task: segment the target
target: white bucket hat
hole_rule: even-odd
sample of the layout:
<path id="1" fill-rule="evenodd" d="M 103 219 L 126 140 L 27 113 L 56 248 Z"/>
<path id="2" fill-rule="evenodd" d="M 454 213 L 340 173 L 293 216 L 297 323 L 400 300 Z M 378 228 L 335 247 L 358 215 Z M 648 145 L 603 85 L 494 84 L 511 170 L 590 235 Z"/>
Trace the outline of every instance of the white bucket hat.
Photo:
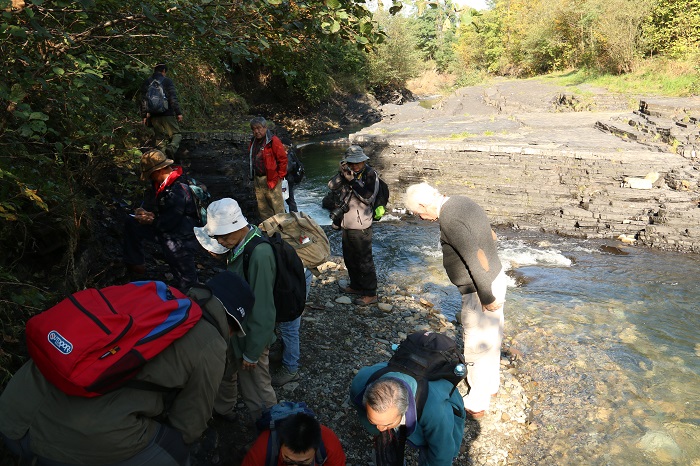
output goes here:
<path id="1" fill-rule="evenodd" d="M 229 249 L 219 244 L 213 236 L 225 235 L 243 228 L 247 226 L 248 222 L 236 201 L 230 198 L 224 198 L 213 202 L 207 207 L 207 223 L 201 228 L 195 226 L 194 231 L 195 235 L 200 244 L 207 250 L 216 254 L 225 254 Z"/>

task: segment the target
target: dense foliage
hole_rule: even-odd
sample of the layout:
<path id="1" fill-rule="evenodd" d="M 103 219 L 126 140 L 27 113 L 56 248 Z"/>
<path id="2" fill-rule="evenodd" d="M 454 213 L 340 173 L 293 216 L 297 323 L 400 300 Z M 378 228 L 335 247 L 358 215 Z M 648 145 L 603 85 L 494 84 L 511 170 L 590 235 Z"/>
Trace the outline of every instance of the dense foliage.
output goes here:
<path id="1" fill-rule="evenodd" d="M 695 0 L 493 0 L 491 9 L 483 12 L 470 11 L 462 15 L 456 47 L 458 58 L 463 67 L 481 69 L 500 74 L 527 76 L 563 69 L 585 67 L 603 72 L 624 73 L 631 71 L 640 59 L 659 53 L 678 58 L 697 58 L 700 53 L 700 1 Z"/>
<path id="2" fill-rule="evenodd" d="M 362 0 L 156 0 L 148 2 L 129 0 L 0 0 L 0 55 L 4 59 L 0 84 L 0 261 L 0 372 L 7 369 L 2 342 L 18 342 L 13 320 L 42 308 L 52 298 L 34 285 L 51 280 L 71 291 L 86 285 L 88 274 L 76 272 L 76 261 L 91 236 L 95 221 L 90 208 L 132 190 L 136 178 L 124 169 L 127 177 L 122 180 L 114 166 L 132 167 L 147 136 L 135 109 L 139 85 L 157 62 L 166 62 L 179 89 L 186 122 L 206 122 L 216 101 L 246 107 L 242 82 L 276 100 L 314 105 L 324 101 L 336 88 L 348 91 L 400 87 L 425 70 L 454 73 L 463 85 L 482 73 L 523 76 L 579 67 L 597 73 L 628 73 L 642 58 L 659 56 L 689 61 L 696 67 L 700 51 L 700 0 L 492 0 L 487 11 L 460 8 L 450 0 L 415 0 L 404 5 L 394 0 L 387 12 L 380 0 L 376 14 Z M 685 87 L 700 86 L 697 79 Z"/>
<path id="3" fill-rule="evenodd" d="M 0 339 L 0 369 L 7 369 L 2 343 L 18 341 L 14 326 L 24 324 L 17 316 L 41 309 L 49 297 L 33 284 L 51 282 L 61 284 L 69 292 L 88 284 L 89 274 L 77 274 L 75 261 L 90 239 L 95 223 L 91 207 L 121 196 L 135 185 L 135 175 L 120 180 L 114 166 L 130 167 L 140 154 L 137 148 L 146 140 L 137 110 L 138 88 L 156 63 L 166 61 L 179 90 L 186 121 L 204 121 L 215 100 L 231 96 L 227 83 L 236 79 L 231 75 L 246 67 L 283 79 L 293 95 L 312 103 L 321 101 L 336 83 L 365 65 L 365 52 L 383 40 L 384 35 L 363 3 L 349 0 L 197 0 L 158 0 L 147 2 L 128 0 L 0 0 L 0 55 L 4 59 L 0 87 L 0 243 L 3 253 L 0 259 L 0 319 L 3 323 Z"/>

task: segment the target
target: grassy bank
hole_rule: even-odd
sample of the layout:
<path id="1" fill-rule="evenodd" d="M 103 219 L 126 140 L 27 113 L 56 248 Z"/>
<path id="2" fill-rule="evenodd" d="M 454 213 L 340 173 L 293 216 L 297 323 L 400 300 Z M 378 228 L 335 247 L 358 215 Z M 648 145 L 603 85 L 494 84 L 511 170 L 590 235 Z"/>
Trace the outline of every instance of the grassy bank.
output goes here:
<path id="1" fill-rule="evenodd" d="M 657 95 L 673 97 L 686 97 L 700 94 L 700 66 L 696 60 L 674 60 L 663 58 L 654 58 L 637 62 L 634 70 L 625 74 L 610 74 L 588 69 L 573 70 L 546 75 L 544 79 L 553 81 L 559 85 L 577 85 L 586 84 L 605 88 L 616 93 L 641 95 Z"/>

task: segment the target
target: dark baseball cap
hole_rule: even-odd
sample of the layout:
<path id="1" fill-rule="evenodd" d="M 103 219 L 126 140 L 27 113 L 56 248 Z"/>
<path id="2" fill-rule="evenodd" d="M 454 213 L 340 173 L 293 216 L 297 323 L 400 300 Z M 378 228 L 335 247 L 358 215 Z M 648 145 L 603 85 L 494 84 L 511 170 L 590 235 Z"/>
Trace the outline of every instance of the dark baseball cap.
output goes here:
<path id="1" fill-rule="evenodd" d="M 222 305 L 228 317 L 234 321 L 240 328 L 241 336 L 245 335 L 243 328 L 243 322 L 253 307 L 255 300 L 254 294 L 246 281 L 238 275 L 230 271 L 224 271 L 210 279 L 206 284 L 211 291 L 213 296 L 212 299 L 216 298 Z"/>

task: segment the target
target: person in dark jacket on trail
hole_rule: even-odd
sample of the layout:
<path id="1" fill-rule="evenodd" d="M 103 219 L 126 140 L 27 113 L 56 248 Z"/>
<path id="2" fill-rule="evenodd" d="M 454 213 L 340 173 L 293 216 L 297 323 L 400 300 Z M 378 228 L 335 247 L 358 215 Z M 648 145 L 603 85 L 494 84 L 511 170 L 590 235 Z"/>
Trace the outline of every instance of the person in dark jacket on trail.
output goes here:
<path id="1" fill-rule="evenodd" d="M 31 359 L 19 369 L 0 396 L 0 436 L 12 452 L 31 464 L 51 466 L 93 465 L 144 466 L 184 466 L 190 464 L 190 444 L 198 440 L 207 427 L 219 383 L 226 367 L 228 341 L 231 335 L 241 331 L 241 326 L 254 301 L 254 297 L 246 282 L 227 271 L 208 281 L 209 288 L 192 288 L 190 295 L 206 302 L 203 308 L 211 317 L 211 322 L 204 317 L 186 333 L 145 364 L 133 380 L 139 383 L 155 384 L 171 391 L 159 391 L 131 387 L 127 385 L 102 395 L 90 398 L 67 395 L 48 381 Z"/>
<path id="2" fill-rule="evenodd" d="M 159 150 L 151 150 L 142 155 L 141 162 L 141 179 L 151 184 L 145 193 L 143 203 L 126 219 L 124 245 L 124 262 L 133 279 L 143 278 L 145 271 L 145 259 L 143 247 L 143 240 L 157 241 L 161 245 L 165 258 L 171 269 L 178 288 L 184 292 L 197 282 L 198 278 L 194 255 L 198 247 L 193 230 L 199 221 L 196 204 L 192 192 L 186 183 L 181 180 L 182 168 L 173 166 L 173 160 L 169 159 Z"/>
<path id="3" fill-rule="evenodd" d="M 289 212 L 298 212 L 298 207 L 294 196 L 295 186 L 295 177 L 298 170 L 300 162 L 297 155 L 292 141 L 286 137 L 282 137 L 281 141 L 286 149 L 288 161 L 286 178 L 288 186 L 288 197 L 286 200 Z"/>
<path id="4" fill-rule="evenodd" d="M 339 172 L 327 182 L 330 190 L 338 193 L 341 205 L 332 211 L 331 217 L 335 224 L 342 228 L 342 244 L 343 256 L 350 280 L 349 285 L 340 287 L 342 292 L 359 296 L 353 301 L 356 305 L 365 306 L 377 302 L 377 277 L 372 251 L 372 225 L 374 214 L 373 204 L 379 189 L 379 181 L 376 171 L 365 163 L 369 158 L 360 146 L 351 144 L 341 162 Z"/>
<path id="5" fill-rule="evenodd" d="M 249 175 L 253 183 L 261 220 L 265 220 L 273 215 L 285 212 L 284 201 L 282 191 L 282 180 L 286 177 L 288 161 L 285 148 L 280 139 L 267 129 L 267 121 L 262 117 L 256 117 L 250 120 L 252 135 L 249 146 Z"/>
<path id="6" fill-rule="evenodd" d="M 144 126 L 152 126 L 155 135 L 156 147 L 167 155 L 168 158 L 175 159 L 182 139 L 181 131 L 179 125 L 183 120 L 183 115 L 179 103 L 175 86 L 172 80 L 166 76 L 167 70 L 167 64 L 160 63 L 156 65 L 152 76 L 143 82 L 141 89 L 140 111 Z M 168 107 L 165 111 L 151 113 L 149 109 L 147 95 L 149 86 L 155 79 L 160 82 L 167 99 Z"/>
<path id="7" fill-rule="evenodd" d="M 468 372 L 469 394 L 464 397 L 465 408 L 471 417 L 479 419 L 484 416 L 489 407 L 491 398 L 498 393 L 500 382 L 500 356 L 504 327 L 504 307 L 507 284 L 507 279 L 497 252 L 496 238 L 484 209 L 466 196 L 445 196 L 425 182 L 408 187 L 405 199 L 405 207 L 424 220 L 440 221 L 440 239 L 443 255 L 443 265 L 451 282 L 457 287 L 462 296 L 462 307 L 460 318 L 463 328 L 464 354 L 466 362 L 470 364 Z"/>

